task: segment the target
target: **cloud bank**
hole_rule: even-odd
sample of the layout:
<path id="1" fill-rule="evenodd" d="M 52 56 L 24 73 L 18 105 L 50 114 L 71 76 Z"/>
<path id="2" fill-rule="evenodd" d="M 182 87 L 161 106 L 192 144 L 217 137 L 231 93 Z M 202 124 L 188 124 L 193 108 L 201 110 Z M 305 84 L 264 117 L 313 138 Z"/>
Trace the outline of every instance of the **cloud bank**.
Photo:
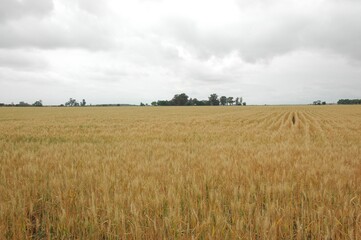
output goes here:
<path id="1" fill-rule="evenodd" d="M 344 98 L 357 98 L 361 87 L 361 42 L 361 2 L 354 0 L 307 0 L 303 1 L 287 0 L 212 0 L 208 1 L 172 0 L 99 1 L 91 0 L 0 0 L 0 102 L 32 101 L 40 99 L 49 104 L 61 104 L 69 97 L 84 98 L 93 103 L 116 103 L 120 102 L 135 103 L 170 98 L 176 93 L 185 92 L 193 97 L 205 98 L 213 91 L 223 95 L 242 96 L 251 104 L 309 103 L 319 98 L 331 102 Z"/>

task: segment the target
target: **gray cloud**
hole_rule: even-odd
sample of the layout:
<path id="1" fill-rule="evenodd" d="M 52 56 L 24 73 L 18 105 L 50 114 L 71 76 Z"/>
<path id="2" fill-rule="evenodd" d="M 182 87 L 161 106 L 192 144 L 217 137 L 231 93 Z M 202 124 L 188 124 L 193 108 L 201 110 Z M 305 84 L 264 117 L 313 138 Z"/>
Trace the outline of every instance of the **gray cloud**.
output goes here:
<path id="1" fill-rule="evenodd" d="M 113 47 L 114 43 L 113 39 L 109 35 L 106 29 L 102 29 L 101 26 L 94 25 L 92 26 L 77 23 L 73 23 L 68 25 L 52 24 L 46 21 L 39 21 L 35 19 L 24 19 L 16 22 L 16 24 L 11 23 L 3 25 L 0 25 L 0 35 L 3 36 L 0 40 L 0 48 L 11 48 L 15 49 L 18 48 L 38 48 L 43 49 L 66 48 L 80 48 L 92 50 L 96 50 L 109 49 Z"/>
<path id="2" fill-rule="evenodd" d="M 39 52 L 19 50 L 0 50 L 0 68 L 9 68 L 14 70 L 23 71 L 41 71 L 48 68 L 50 66 L 49 65 L 46 59 Z"/>
<path id="3" fill-rule="evenodd" d="M 100 4 L 98 0 L 77 0 L 77 1 L 79 8 L 80 8 L 88 12 L 89 13 L 100 16 L 107 14 L 108 8 L 107 3 L 106 1 L 102 1 Z"/>
<path id="4" fill-rule="evenodd" d="M 308 49 L 326 49 L 359 60 L 361 59 L 361 42 L 357 40 L 361 38 L 360 16 L 361 8 L 361 2 L 357 1 L 341 2 L 324 2 L 300 8 L 294 6 L 291 1 L 258 1 L 253 2 L 247 1 L 239 1 L 239 15 L 236 20 L 224 25 L 205 29 L 197 26 L 197 22 L 184 17 L 171 17 L 163 20 L 163 27 L 159 32 L 164 36 L 184 45 L 200 58 L 207 58 L 213 55 L 224 56 L 236 50 L 242 58 L 248 61 L 266 60 L 278 55 L 282 55 L 294 51 Z M 280 2 L 284 4 L 275 4 Z"/>
<path id="5" fill-rule="evenodd" d="M 93 50 L 105 50 L 113 48 L 115 44 L 115 40 L 110 28 L 112 27 L 104 20 L 93 15 L 99 13 L 105 9 L 93 1 L 54 1 L 56 4 L 49 0 L 29 0 L 25 1 L 1 0 L 1 6 L 0 19 L 7 20 L 0 23 L 0 48 L 4 49 L 9 48 L 15 49 L 20 48 L 36 48 L 43 49 L 66 48 L 79 48 Z"/>
<path id="6" fill-rule="evenodd" d="M 84 0 L 57 2 L 58 10 L 53 13 L 52 20 L 33 18 L 28 19 L 28 15 L 43 16 L 53 9 L 53 1 L 41 0 L 34 0 L 21 2 L 15 1 L 4 0 L 0 16 L 6 19 L 18 19 L 9 23 L 0 24 L 0 48 L 20 48 L 24 47 L 47 48 L 83 48 L 91 50 L 110 50 L 116 47 L 121 47 L 123 42 L 131 38 L 135 35 L 146 37 L 139 42 L 145 43 L 152 34 L 158 35 L 159 39 L 171 41 L 186 48 L 199 58 L 207 59 L 213 55 L 222 57 L 236 50 L 245 61 L 268 60 L 275 56 L 302 49 L 329 49 L 342 55 L 357 59 L 361 59 L 361 42 L 356 40 L 361 38 L 360 18 L 361 2 L 355 1 L 321 1 L 314 4 L 298 4 L 292 1 L 275 0 L 269 1 L 236 1 L 239 7 L 230 21 L 222 22 L 222 15 L 218 16 L 221 24 L 206 27 L 199 23 L 199 19 L 185 16 L 181 11 L 175 15 L 165 14 L 159 16 L 159 23 L 145 28 L 140 25 L 135 25 L 128 19 L 112 15 L 108 4 L 93 0 L 89 1 Z M 149 3 L 160 7 L 164 4 L 161 0 Z"/>
<path id="7" fill-rule="evenodd" d="M 52 11 L 53 7 L 53 1 L 51 0 L 28 0 L 24 1 L 12 0 L 1 0 L 0 3 L 0 22 L 3 21 L 18 19 L 27 16 L 42 17 L 47 15 Z"/>
<path id="8" fill-rule="evenodd" d="M 93 0 L 26 0 L 21 1 L 0 0 L 0 68 L 1 96 L 12 99 L 14 94 L 30 96 L 33 92 L 52 103 L 58 103 L 69 97 L 86 98 L 93 102 L 126 102 L 151 101 L 155 98 L 167 98 L 178 92 L 186 92 L 198 98 L 206 98 L 208 93 L 215 92 L 248 98 L 251 103 L 307 103 L 317 98 L 334 101 L 341 97 L 356 96 L 355 90 L 360 89 L 361 40 L 361 2 L 356 0 L 307 0 L 303 1 L 289 0 L 201 0 L 197 1 L 185 0 L 120 1 L 114 0 L 99 1 Z M 28 89 L 37 89 L 36 91 L 14 92 L 23 84 Z M 58 94 L 54 92 L 57 88 L 63 90 Z M 49 91 L 53 94 L 42 94 Z"/>

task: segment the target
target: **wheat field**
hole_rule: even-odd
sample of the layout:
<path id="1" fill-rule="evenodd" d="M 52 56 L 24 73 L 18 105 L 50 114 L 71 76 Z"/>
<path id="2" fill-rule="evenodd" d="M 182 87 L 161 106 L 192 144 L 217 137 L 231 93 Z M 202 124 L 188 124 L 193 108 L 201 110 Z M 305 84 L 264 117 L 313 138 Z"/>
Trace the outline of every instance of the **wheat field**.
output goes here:
<path id="1" fill-rule="evenodd" d="M 0 239 L 361 239 L 361 106 L 279 106 L 235 107 L 147 107 L 19 108 L 0 108 Z"/>

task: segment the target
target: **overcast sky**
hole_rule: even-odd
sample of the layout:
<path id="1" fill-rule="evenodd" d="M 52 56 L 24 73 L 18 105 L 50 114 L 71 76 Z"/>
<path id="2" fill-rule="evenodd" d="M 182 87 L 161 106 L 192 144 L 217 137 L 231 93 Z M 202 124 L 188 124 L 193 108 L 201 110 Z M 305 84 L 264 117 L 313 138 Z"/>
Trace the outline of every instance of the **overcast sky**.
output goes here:
<path id="1" fill-rule="evenodd" d="M 161 99 L 171 99 L 174 94 L 184 92 L 199 99 L 206 99 L 210 93 L 244 98 L 249 104 L 264 104 L 309 103 L 317 99 L 334 102 L 341 98 L 361 98 L 361 0 L 123 0 L 0 0 L 0 102 L 7 103 L 25 101 L 31 103 L 41 98 L 45 104 L 61 104 L 71 97 L 80 100 L 84 98 L 90 103 L 131 103 L 136 104 Z"/>

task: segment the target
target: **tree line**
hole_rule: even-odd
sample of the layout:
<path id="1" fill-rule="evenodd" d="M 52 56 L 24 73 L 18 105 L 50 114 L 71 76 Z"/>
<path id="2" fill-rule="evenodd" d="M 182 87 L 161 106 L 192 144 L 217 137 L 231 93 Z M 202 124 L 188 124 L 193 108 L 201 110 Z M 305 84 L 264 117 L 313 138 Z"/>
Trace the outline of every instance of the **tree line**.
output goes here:
<path id="1" fill-rule="evenodd" d="M 13 107 L 13 106 L 18 107 L 29 107 L 34 106 L 39 107 L 43 106 L 43 104 L 42 100 L 38 100 L 36 101 L 32 104 L 26 103 L 28 102 L 21 101 L 17 104 L 12 103 L 10 104 L 0 103 L 0 106 Z"/>
<path id="2" fill-rule="evenodd" d="M 336 103 L 339 104 L 361 104 L 361 99 L 341 99 Z"/>
<path id="3" fill-rule="evenodd" d="M 32 107 L 30 106 L 42 107 L 43 105 L 43 101 L 41 100 L 37 100 L 32 104 L 26 103 L 28 102 L 21 101 L 17 104 L 11 103 L 12 104 L 8 104 L 0 103 L 0 106 L 9 106 L 26 107 Z M 79 102 L 75 99 L 71 98 L 70 97 L 69 101 L 65 102 L 65 104 L 61 104 L 60 106 L 68 106 L 72 107 L 77 106 L 85 106 L 86 104 L 86 102 L 84 98 L 81 102 Z"/>
<path id="4" fill-rule="evenodd" d="M 79 106 L 86 106 L 86 102 L 84 98 L 80 103 L 76 101 L 78 100 L 71 98 L 70 97 L 69 101 L 68 101 L 63 105 L 62 103 L 60 106 L 74 107 Z"/>
<path id="5" fill-rule="evenodd" d="M 175 94 L 173 98 L 170 100 L 162 100 L 154 101 L 150 104 L 153 106 L 213 106 L 224 105 L 222 106 L 229 105 L 246 105 L 246 102 L 243 102 L 243 98 L 241 97 L 235 97 L 237 98 L 231 97 L 221 96 L 219 97 L 216 93 L 210 94 L 210 95 L 207 100 L 199 100 L 196 98 L 190 98 L 187 94 L 183 93 L 179 94 Z M 143 107 L 142 103 L 141 104 Z"/>
<path id="6" fill-rule="evenodd" d="M 313 102 L 313 105 L 326 105 L 326 102 L 325 101 L 317 100 Z"/>

